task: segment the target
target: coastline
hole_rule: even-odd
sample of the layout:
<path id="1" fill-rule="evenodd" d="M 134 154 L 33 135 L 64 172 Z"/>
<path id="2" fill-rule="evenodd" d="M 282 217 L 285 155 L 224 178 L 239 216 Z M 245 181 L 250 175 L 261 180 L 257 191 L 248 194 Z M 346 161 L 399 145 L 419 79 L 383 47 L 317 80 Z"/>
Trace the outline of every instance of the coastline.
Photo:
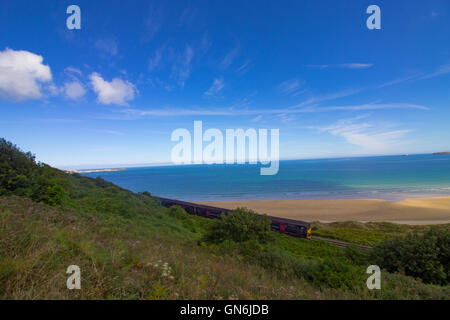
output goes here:
<path id="1" fill-rule="evenodd" d="M 69 173 L 92 173 L 109 172 L 121 171 L 125 171 L 128 169 L 124 168 L 114 168 L 110 169 L 102 169 L 84 170 L 64 170 L 64 172 Z"/>
<path id="2" fill-rule="evenodd" d="M 408 198 L 401 201 L 391 202 L 380 199 L 325 199 L 303 200 L 270 200 L 216 201 L 198 202 L 198 203 L 230 209 L 234 209 L 238 207 L 246 207 L 262 214 L 307 221 L 333 222 L 346 221 L 375 222 L 387 222 L 416 225 L 439 224 L 443 224 L 450 223 L 450 196 L 445 197 Z"/>

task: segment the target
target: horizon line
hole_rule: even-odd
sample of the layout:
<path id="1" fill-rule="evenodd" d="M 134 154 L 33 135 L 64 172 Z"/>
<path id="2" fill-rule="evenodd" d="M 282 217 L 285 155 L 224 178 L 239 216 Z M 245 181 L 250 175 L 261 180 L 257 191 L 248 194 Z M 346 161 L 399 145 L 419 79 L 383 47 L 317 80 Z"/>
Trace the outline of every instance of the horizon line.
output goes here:
<path id="1" fill-rule="evenodd" d="M 141 168 L 148 167 L 158 167 L 179 166 L 202 165 L 208 165 L 207 163 L 190 163 L 176 164 L 172 162 L 156 162 L 152 163 L 145 163 L 123 164 L 107 164 L 99 165 L 101 164 L 81 165 L 52 165 L 56 168 L 62 170 L 88 170 L 111 169 Z M 357 155 L 322 157 L 300 158 L 284 158 L 278 160 L 280 161 L 310 160 L 342 159 L 345 158 L 353 158 L 376 157 L 403 156 L 431 155 L 435 152 L 423 152 L 421 153 L 414 153 L 392 154 L 384 154 L 362 155 Z M 225 165 L 228 163 L 214 163 L 209 165 Z M 243 165 L 248 164 L 247 158 Z M 239 164 L 237 163 L 233 163 L 228 165 Z"/>

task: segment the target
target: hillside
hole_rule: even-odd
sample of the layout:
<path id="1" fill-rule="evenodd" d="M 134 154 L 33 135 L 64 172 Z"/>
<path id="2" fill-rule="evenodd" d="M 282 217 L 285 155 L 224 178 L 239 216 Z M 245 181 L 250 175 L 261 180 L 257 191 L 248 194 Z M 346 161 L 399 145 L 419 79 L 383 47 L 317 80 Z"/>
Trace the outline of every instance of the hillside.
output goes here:
<path id="1" fill-rule="evenodd" d="M 32 153 L 25 153 L 9 142 L 0 139 L 0 299 L 381 299 L 449 299 L 450 291 L 446 277 L 448 266 L 444 266 L 444 278 L 439 278 L 444 285 L 433 284 L 434 279 L 423 280 L 404 275 L 394 270 L 382 273 L 382 290 L 369 291 L 365 285 L 367 267 L 373 260 L 372 254 L 352 248 L 342 249 L 326 243 L 294 238 L 271 232 L 263 241 L 257 241 L 255 236 L 240 242 L 231 238 L 213 242 L 211 233 L 221 222 L 188 215 L 180 208 L 163 208 L 148 193 L 136 194 L 107 182 L 100 178 L 94 179 L 67 173 L 36 162 Z M 389 239 L 408 234 L 413 231 L 425 234 L 431 227 L 398 226 L 391 224 L 358 224 L 349 222 L 340 224 L 315 224 L 314 233 L 363 244 L 375 245 Z M 79 265 L 83 284 L 81 290 L 68 290 L 66 286 L 68 265 Z M 440 226 L 434 231 L 448 233 L 448 226 Z"/>

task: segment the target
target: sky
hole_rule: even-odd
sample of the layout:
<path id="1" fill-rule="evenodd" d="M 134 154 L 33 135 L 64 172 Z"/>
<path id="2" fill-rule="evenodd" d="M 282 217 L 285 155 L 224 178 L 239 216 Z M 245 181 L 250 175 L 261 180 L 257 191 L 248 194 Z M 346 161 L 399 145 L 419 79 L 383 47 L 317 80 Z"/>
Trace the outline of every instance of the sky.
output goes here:
<path id="1" fill-rule="evenodd" d="M 2 0 L 0 4 L 0 136 L 35 154 L 38 160 L 62 168 L 90 168 L 119 165 L 169 163 L 174 143 L 170 136 L 175 129 L 184 128 L 193 131 L 194 120 L 202 121 L 204 129 L 280 129 L 280 158 L 293 159 L 425 153 L 450 150 L 450 2 L 446 0 L 410 1 L 324 1 L 212 1 L 50 1 Z M 67 6 L 77 4 L 81 11 L 81 29 L 67 29 Z M 367 7 L 376 4 L 381 10 L 381 29 L 367 29 Z"/>

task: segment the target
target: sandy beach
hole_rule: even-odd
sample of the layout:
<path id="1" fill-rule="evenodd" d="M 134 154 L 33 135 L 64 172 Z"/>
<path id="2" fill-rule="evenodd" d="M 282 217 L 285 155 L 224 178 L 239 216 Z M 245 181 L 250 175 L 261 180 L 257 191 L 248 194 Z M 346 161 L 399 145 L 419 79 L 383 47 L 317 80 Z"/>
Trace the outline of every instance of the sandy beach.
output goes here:
<path id="1" fill-rule="evenodd" d="M 308 200 L 266 200 L 232 201 L 200 202 L 209 205 L 232 209 L 239 207 L 247 207 L 259 213 L 300 220 L 311 221 L 331 222 L 340 221 L 356 221 L 367 222 L 371 221 L 376 222 L 384 221 L 389 222 L 418 225 L 450 223 L 450 197 L 432 197 L 428 198 L 411 198 L 396 202 L 390 202 L 379 199 L 330 199 Z"/>

